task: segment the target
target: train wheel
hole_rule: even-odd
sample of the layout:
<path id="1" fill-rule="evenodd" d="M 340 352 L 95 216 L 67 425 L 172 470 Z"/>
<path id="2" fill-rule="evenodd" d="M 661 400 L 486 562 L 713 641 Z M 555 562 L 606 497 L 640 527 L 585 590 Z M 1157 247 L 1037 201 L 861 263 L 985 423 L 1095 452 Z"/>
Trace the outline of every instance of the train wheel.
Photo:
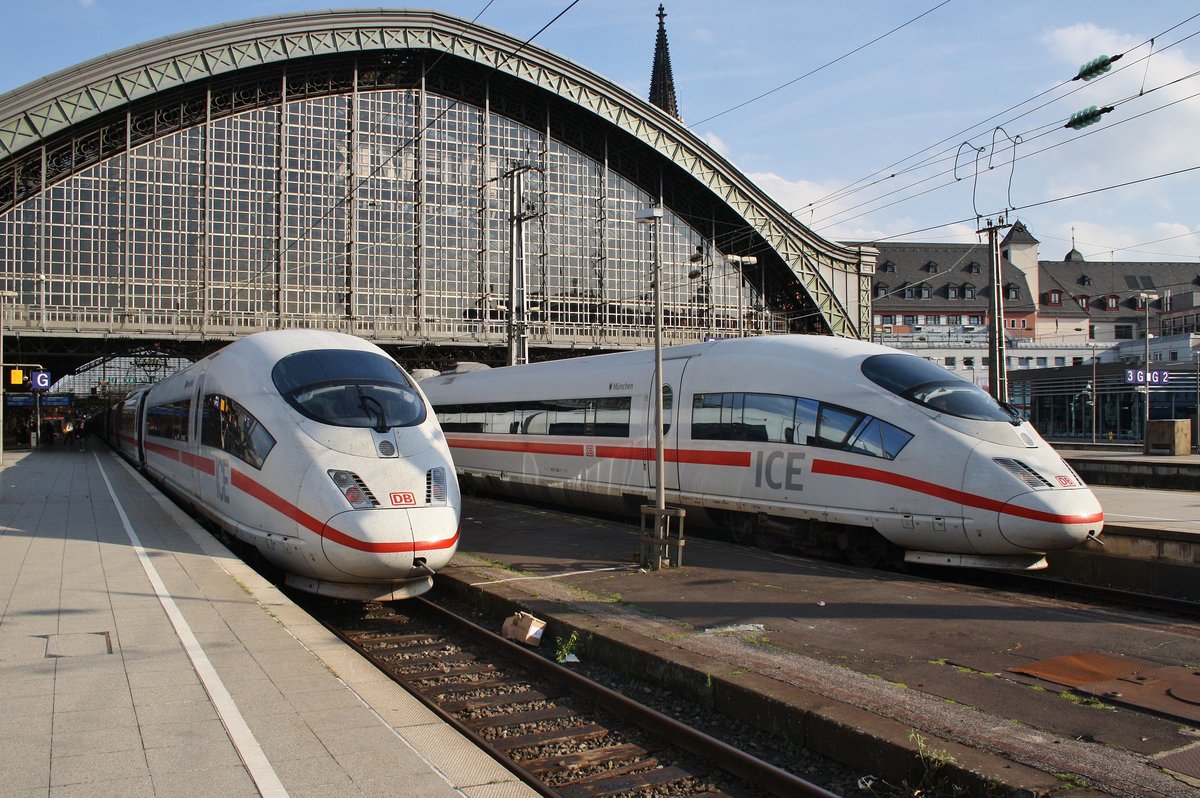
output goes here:
<path id="1" fill-rule="evenodd" d="M 738 515 L 729 526 L 731 536 L 735 543 L 748 544 L 753 543 L 755 536 L 755 529 L 756 525 L 752 516 L 746 515 Z"/>
<path id="2" fill-rule="evenodd" d="M 768 552 L 774 552 L 786 546 L 790 541 L 789 536 L 785 533 L 767 528 L 757 528 L 752 539 L 755 547 Z"/>
<path id="3" fill-rule="evenodd" d="M 850 533 L 844 552 L 847 559 L 854 566 L 865 568 L 873 568 L 882 564 L 887 560 L 889 553 L 889 545 L 887 540 L 873 530 L 861 530 Z"/>

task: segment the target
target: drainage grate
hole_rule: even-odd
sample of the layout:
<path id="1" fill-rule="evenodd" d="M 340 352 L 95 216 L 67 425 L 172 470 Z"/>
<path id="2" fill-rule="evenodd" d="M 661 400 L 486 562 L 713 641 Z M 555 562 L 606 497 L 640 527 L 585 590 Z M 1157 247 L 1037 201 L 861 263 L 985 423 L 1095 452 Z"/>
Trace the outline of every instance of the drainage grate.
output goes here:
<path id="1" fill-rule="evenodd" d="M 1056 683 L 1072 687 L 1113 679 L 1154 667 L 1153 665 L 1128 658 L 1109 655 L 1097 652 L 1082 652 L 1043 660 L 1019 667 L 1007 669 L 1011 672 L 1022 673 Z"/>
<path id="2" fill-rule="evenodd" d="M 46 640 L 46 649 L 45 658 L 51 658 L 113 654 L 113 649 L 110 632 L 103 632 L 41 635 L 36 636 Z"/>

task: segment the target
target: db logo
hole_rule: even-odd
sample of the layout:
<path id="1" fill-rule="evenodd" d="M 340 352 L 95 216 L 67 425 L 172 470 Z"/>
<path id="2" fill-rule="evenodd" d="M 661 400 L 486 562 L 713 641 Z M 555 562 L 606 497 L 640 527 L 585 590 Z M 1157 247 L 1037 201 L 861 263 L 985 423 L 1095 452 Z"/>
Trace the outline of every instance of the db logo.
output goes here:
<path id="1" fill-rule="evenodd" d="M 393 506 L 416 506 L 416 501 L 414 494 L 410 492 L 394 492 L 390 494 L 390 500 Z"/>
<path id="2" fill-rule="evenodd" d="M 1059 475 L 1061 476 L 1056 476 L 1056 479 L 1061 486 L 1066 487 L 1076 487 L 1076 482 L 1072 477 L 1068 476 L 1063 476 Z"/>

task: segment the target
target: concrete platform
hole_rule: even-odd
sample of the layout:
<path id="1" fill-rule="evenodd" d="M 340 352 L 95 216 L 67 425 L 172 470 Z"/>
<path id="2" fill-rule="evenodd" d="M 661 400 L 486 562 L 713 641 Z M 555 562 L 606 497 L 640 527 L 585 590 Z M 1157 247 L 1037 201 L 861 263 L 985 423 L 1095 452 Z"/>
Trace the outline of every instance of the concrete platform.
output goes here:
<path id="1" fill-rule="evenodd" d="M 1169 667 L 1200 663 L 1200 642 L 1191 623 L 1143 623 L 1125 614 L 938 582 L 910 575 L 868 571 L 689 536 L 683 567 L 648 573 L 638 567 L 639 531 L 635 523 L 579 517 L 551 509 L 474 496 L 467 500 L 459 556 L 436 580 L 435 595 L 452 591 L 493 609 L 496 617 L 521 608 L 548 622 L 543 645 L 557 646 L 577 631 L 578 657 L 611 663 L 855 768 L 863 775 L 916 786 L 934 769 L 957 785 L 988 795 L 1048 795 L 1195 796 L 1200 778 L 1159 768 L 1158 758 L 1181 749 L 1200 754 L 1196 725 L 1109 702 L 1080 700 L 1069 688 L 1009 671 L 1048 658 L 1093 651 Z M 1077 789 L 1085 781 L 1100 793 Z"/>
<path id="2" fill-rule="evenodd" d="M 523 798 L 534 794 L 345 646 L 161 496 L 107 449 L 81 453 L 66 446 L 7 453 L 0 478 L 0 781 L 2 796 L 421 796 L 425 798 Z"/>
<path id="3" fill-rule="evenodd" d="M 1068 449 L 1055 444 L 1059 452 L 1089 485 L 1148 489 L 1193 491 L 1200 490 L 1200 454 L 1191 453 L 1178 455 L 1144 454 L 1138 449 L 1126 446 L 1101 449 Z"/>

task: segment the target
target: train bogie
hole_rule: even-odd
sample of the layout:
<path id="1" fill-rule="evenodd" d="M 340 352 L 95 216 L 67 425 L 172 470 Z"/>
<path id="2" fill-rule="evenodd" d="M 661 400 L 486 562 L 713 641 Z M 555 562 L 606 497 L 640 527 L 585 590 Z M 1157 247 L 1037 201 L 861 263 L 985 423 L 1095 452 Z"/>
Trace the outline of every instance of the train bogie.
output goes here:
<path id="1" fill-rule="evenodd" d="M 663 365 L 665 490 L 669 501 L 728 528 L 735 537 L 773 546 L 784 542 L 811 551 L 839 551 L 855 562 L 870 563 L 900 551 L 908 561 L 1000 568 L 1040 567 L 1045 551 L 1071 547 L 1100 531 L 1103 515 L 1093 495 L 1028 424 L 970 383 L 915 356 L 863 342 L 812 336 L 778 336 L 720 341 L 665 350 Z M 441 375 L 422 382 L 444 424 L 463 483 L 540 499 L 634 510 L 655 494 L 653 364 L 650 352 L 631 352 L 524 366 Z"/>

